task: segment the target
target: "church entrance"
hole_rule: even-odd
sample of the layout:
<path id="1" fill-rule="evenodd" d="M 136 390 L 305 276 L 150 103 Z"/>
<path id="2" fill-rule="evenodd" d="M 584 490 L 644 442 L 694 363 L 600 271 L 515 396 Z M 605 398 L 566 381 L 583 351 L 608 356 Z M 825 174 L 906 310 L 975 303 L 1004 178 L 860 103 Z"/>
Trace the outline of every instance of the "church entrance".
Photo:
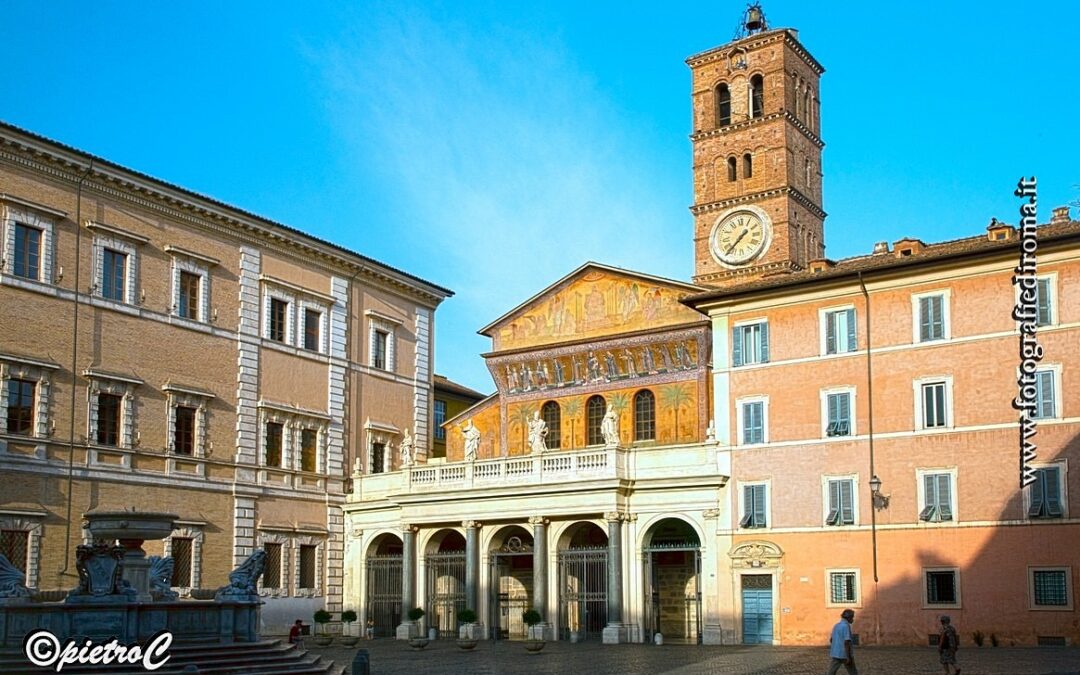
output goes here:
<path id="1" fill-rule="evenodd" d="M 402 570 L 403 548 L 402 540 L 391 534 L 382 534 L 372 543 L 366 561 L 366 619 L 373 632 L 375 637 L 394 637 L 396 628 L 401 622 L 402 591 L 403 574 Z"/>
<path id="2" fill-rule="evenodd" d="M 681 519 L 667 518 L 650 528 L 643 551 L 646 615 L 644 624 L 647 638 L 658 632 L 663 635 L 665 643 L 699 644 L 701 640 L 701 596 L 700 583 L 701 555 L 699 538 L 691 526 Z"/>
<path id="3" fill-rule="evenodd" d="M 492 639 L 526 639 L 527 627 L 521 615 L 532 606 L 533 584 L 533 537 L 522 527 L 512 526 L 499 533 L 495 540 L 504 542 L 490 553 L 491 595 Z"/>
<path id="4" fill-rule="evenodd" d="M 607 534 L 594 523 L 579 523 L 570 529 L 566 548 L 562 548 L 557 552 L 559 616 L 559 639 L 570 640 L 573 633 L 579 640 L 600 639 L 607 622 Z"/>
<path id="5" fill-rule="evenodd" d="M 465 608 L 465 539 L 459 532 L 447 530 L 438 533 L 434 536 L 430 548 L 431 552 L 425 556 L 427 600 L 427 625 L 437 629 L 439 638 L 458 638 L 458 613 Z"/>

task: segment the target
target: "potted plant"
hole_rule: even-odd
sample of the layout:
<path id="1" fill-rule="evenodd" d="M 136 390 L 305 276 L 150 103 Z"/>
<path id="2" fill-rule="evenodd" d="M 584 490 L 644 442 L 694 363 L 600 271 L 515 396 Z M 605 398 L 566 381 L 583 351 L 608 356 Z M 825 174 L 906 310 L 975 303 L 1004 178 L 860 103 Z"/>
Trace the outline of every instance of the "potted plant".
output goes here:
<path id="1" fill-rule="evenodd" d="M 472 650 L 477 646 L 478 642 L 473 633 L 473 627 L 477 619 L 477 615 L 475 611 L 470 609 L 465 609 L 458 613 L 458 619 L 463 624 L 459 633 L 457 644 L 462 650 Z"/>
<path id="2" fill-rule="evenodd" d="M 527 651 L 531 654 L 538 654 L 544 647 L 546 643 L 544 639 L 535 637 L 534 626 L 542 622 L 542 617 L 538 611 L 534 609 L 529 609 L 523 613 L 522 617 L 528 628 L 528 637 L 524 643 Z"/>
<path id="3" fill-rule="evenodd" d="M 327 633 L 325 625 L 331 620 L 331 614 L 323 608 L 314 612 L 313 619 L 317 625 L 322 627 L 322 630 L 316 629 L 315 641 L 318 646 L 327 646 L 331 644 L 332 640 L 332 636 Z"/>
<path id="4" fill-rule="evenodd" d="M 357 613 L 353 610 L 344 610 L 341 614 L 341 619 L 346 628 L 342 636 L 341 640 L 344 645 L 351 648 L 357 644 L 359 637 L 351 634 L 351 624 L 358 619 Z"/>
<path id="5" fill-rule="evenodd" d="M 409 640 L 410 646 L 417 650 L 423 649 L 428 645 L 429 641 L 426 637 L 423 637 L 420 631 L 419 623 L 425 614 L 424 610 L 419 607 L 415 607 L 407 613 L 408 618 L 414 625 L 415 630 L 411 631 L 412 635 Z"/>

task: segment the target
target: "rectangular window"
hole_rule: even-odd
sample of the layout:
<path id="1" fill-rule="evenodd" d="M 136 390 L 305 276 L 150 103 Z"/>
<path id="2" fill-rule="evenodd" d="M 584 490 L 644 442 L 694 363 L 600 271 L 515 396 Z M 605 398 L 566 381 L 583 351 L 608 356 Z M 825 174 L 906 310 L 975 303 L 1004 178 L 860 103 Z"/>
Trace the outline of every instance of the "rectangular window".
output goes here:
<path id="1" fill-rule="evenodd" d="M 120 420 L 122 397 L 118 395 L 103 393 L 98 393 L 98 413 L 97 418 L 96 441 L 99 445 L 112 446 L 117 446 L 119 441 Z"/>
<path id="2" fill-rule="evenodd" d="M 763 321 L 757 323 L 740 326 L 736 326 L 733 330 L 733 366 L 739 366 L 769 362 L 768 343 L 768 323 Z"/>
<path id="3" fill-rule="evenodd" d="M 27 571 L 27 567 L 29 547 L 29 532 L 22 530 L 2 530 L 0 533 L 0 554 L 4 555 L 15 567 L 25 574 Z"/>
<path id="4" fill-rule="evenodd" d="M 1034 418 L 1039 419 L 1051 419 L 1057 416 L 1056 411 L 1055 370 L 1042 369 L 1035 372 L 1036 397 L 1036 404 Z"/>
<path id="5" fill-rule="evenodd" d="M 192 273 L 181 271 L 179 275 L 179 293 L 177 313 L 180 317 L 199 321 L 199 315 L 201 276 Z"/>
<path id="6" fill-rule="evenodd" d="M 764 443 L 764 401 L 754 401 L 742 403 L 742 418 L 743 424 L 742 441 L 744 445 L 757 444 Z"/>
<path id="7" fill-rule="evenodd" d="M 8 379 L 7 384 L 7 412 L 6 429 L 8 433 L 24 435 L 33 435 L 35 387 L 36 383 L 32 381 L 16 379 Z"/>
<path id="8" fill-rule="evenodd" d="M 1048 466 L 1035 469 L 1036 481 L 1029 486 L 1030 503 L 1027 515 L 1031 518 L 1061 518 L 1064 514 L 1062 494 L 1062 472 L 1060 466 Z"/>
<path id="9" fill-rule="evenodd" d="M 944 307 L 945 299 L 944 295 L 933 295 L 918 298 L 919 332 L 919 341 L 924 342 L 945 339 L 945 322 Z"/>
<path id="10" fill-rule="evenodd" d="M 387 370 L 387 347 L 389 335 L 386 331 L 376 330 L 374 336 L 373 342 L 372 365 L 376 368 Z"/>
<path id="11" fill-rule="evenodd" d="M 1056 570 L 1032 570 L 1033 605 L 1037 607 L 1067 607 L 1069 603 L 1067 570 L 1063 569 Z"/>
<path id="12" fill-rule="evenodd" d="M 947 427 L 946 406 L 946 382 L 934 382 L 921 384 L 922 420 L 922 428 L 926 429 L 943 427 Z"/>
<path id="13" fill-rule="evenodd" d="M 190 456 L 194 454 L 196 409 L 191 407 L 177 406 L 174 413 L 175 419 L 173 446 L 175 453 Z"/>
<path id="14" fill-rule="evenodd" d="M 299 588 L 312 589 L 317 588 L 316 579 L 316 551 L 317 547 L 313 545 L 301 545 L 299 552 Z"/>
<path id="15" fill-rule="evenodd" d="M 264 543 L 263 548 L 266 554 L 265 566 L 262 578 L 262 584 L 263 588 L 276 589 L 282 588 L 282 551 L 283 545 L 279 543 Z"/>
<path id="16" fill-rule="evenodd" d="M 830 594 L 830 603 L 835 604 L 855 604 L 857 601 L 857 576 L 855 572 L 830 572 L 829 576 Z"/>
<path id="17" fill-rule="evenodd" d="M 171 556 L 174 562 L 173 574 L 170 583 L 172 587 L 192 587 L 193 553 L 193 542 L 192 538 L 172 537 L 171 542 Z"/>
<path id="18" fill-rule="evenodd" d="M 740 521 L 740 528 L 766 528 L 766 493 L 767 485 L 763 484 L 743 485 L 743 515 Z"/>
<path id="19" fill-rule="evenodd" d="M 948 521 L 953 520 L 953 509 L 951 495 L 951 475 L 947 473 L 923 474 L 924 500 L 923 508 L 919 516 L 920 520 L 929 522 Z"/>
<path id="20" fill-rule="evenodd" d="M 123 302 L 125 297 L 127 254 L 107 248 L 103 250 L 103 257 L 101 287 L 101 293 L 102 297 L 113 300 Z"/>
<path id="21" fill-rule="evenodd" d="M 270 302 L 269 331 L 268 338 L 272 340 L 285 343 L 287 336 L 287 328 L 288 302 L 275 298 L 271 298 Z"/>
<path id="22" fill-rule="evenodd" d="M 1037 316 L 1036 326 L 1042 326 L 1052 325 L 1054 319 L 1053 312 L 1053 285 L 1054 277 L 1042 277 L 1037 279 L 1036 292 Z"/>
<path id="23" fill-rule="evenodd" d="M 831 526 L 846 525 L 854 524 L 854 481 L 850 479 L 836 479 L 828 481 L 829 509 L 826 519 L 826 524 Z"/>
<path id="24" fill-rule="evenodd" d="M 845 310 L 830 311 L 825 313 L 826 354 L 835 354 L 856 351 L 856 336 L 855 309 L 843 309 Z"/>
<path id="25" fill-rule="evenodd" d="M 282 463 L 283 424 L 275 422 L 267 422 L 265 429 L 265 465 L 271 467 L 281 467 Z"/>
<path id="26" fill-rule="evenodd" d="M 41 262 L 41 249 L 42 231 L 19 223 L 15 223 L 13 273 L 17 276 L 34 280 L 40 280 Z"/>
<path id="27" fill-rule="evenodd" d="M 926 603 L 930 605 L 958 605 L 957 580 L 955 571 L 927 571 L 925 575 L 926 583 Z"/>
<path id="28" fill-rule="evenodd" d="M 441 400 L 434 400 L 434 439 L 440 441 L 445 441 L 445 429 L 441 426 L 446 420 L 446 402 Z"/>
<path id="29" fill-rule="evenodd" d="M 386 444 L 382 442 L 373 442 L 372 447 L 370 473 L 381 473 L 385 471 L 386 448 Z"/>
<path id="30" fill-rule="evenodd" d="M 321 312 L 309 309 L 304 310 L 304 349 L 312 351 L 320 351 L 321 323 L 322 316 Z"/>
<path id="31" fill-rule="evenodd" d="M 851 395 L 847 392 L 827 394 L 826 401 L 828 418 L 826 432 L 827 437 L 846 436 L 851 435 Z"/>
<path id="32" fill-rule="evenodd" d="M 301 447 L 300 451 L 301 467 L 301 471 L 312 472 L 316 471 L 317 442 L 318 434 L 317 430 L 311 429 L 302 429 L 300 434 L 301 438 Z"/>

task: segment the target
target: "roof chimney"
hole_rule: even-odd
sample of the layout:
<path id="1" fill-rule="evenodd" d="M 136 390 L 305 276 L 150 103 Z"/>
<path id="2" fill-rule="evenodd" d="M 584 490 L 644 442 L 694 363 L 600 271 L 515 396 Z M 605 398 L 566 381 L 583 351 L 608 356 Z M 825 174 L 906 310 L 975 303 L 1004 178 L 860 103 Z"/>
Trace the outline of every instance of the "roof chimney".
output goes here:
<path id="1" fill-rule="evenodd" d="M 888 253 L 890 249 L 887 241 L 879 241 L 874 244 L 873 250 L 873 254 L 875 255 Z"/>
<path id="2" fill-rule="evenodd" d="M 1053 209 L 1053 214 L 1049 224 L 1060 224 L 1067 223 L 1071 221 L 1069 206 L 1061 206 Z"/>

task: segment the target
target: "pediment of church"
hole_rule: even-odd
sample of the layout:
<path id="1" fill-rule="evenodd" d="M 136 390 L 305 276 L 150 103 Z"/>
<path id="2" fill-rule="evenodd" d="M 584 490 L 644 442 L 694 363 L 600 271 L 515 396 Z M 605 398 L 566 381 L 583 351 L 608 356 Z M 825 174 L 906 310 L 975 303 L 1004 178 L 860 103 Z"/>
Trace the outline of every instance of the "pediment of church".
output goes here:
<path id="1" fill-rule="evenodd" d="M 585 264 L 479 331 L 492 338 L 494 351 L 511 350 L 628 333 L 643 330 L 689 324 L 706 320 L 700 313 L 681 304 L 680 298 L 703 289 L 694 285 L 589 262 Z"/>

